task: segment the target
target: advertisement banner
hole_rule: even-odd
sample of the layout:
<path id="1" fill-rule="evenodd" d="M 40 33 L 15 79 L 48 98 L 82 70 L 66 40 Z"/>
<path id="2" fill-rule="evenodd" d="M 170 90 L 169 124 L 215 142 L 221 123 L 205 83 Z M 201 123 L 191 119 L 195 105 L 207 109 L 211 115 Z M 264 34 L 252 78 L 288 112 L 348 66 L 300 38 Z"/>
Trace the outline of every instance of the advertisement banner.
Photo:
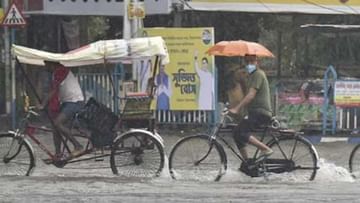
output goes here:
<path id="1" fill-rule="evenodd" d="M 358 14 L 360 11 L 360 1 L 348 0 L 314 0 L 310 1 L 298 0 L 264 0 L 260 1 L 256 0 L 191 0 L 186 3 L 185 9 L 193 10 L 222 11 L 231 11 L 254 12 L 265 12 L 269 13 L 278 12 L 292 12 L 301 13 L 324 14 Z"/>
<path id="2" fill-rule="evenodd" d="M 152 36 L 162 36 L 167 44 L 170 57 L 170 63 L 165 66 L 161 66 L 159 72 L 155 77 L 154 82 L 157 87 L 156 98 L 152 105 L 152 109 L 165 110 L 213 110 L 215 105 L 215 93 L 214 62 L 214 57 L 210 56 L 205 53 L 214 43 L 214 28 L 146 28 L 143 35 Z M 143 77 L 142 81 L 147 81 Z M 148 63 L 152 63 L 150 60 Z"/>
<path id="3" fill-rule="evenodd" d="M 335 90 L 334 99 L 336 106 L 347 107 L 359 107 L 360 105 L 360 81 L 336 81 L 335 84 Z"/>

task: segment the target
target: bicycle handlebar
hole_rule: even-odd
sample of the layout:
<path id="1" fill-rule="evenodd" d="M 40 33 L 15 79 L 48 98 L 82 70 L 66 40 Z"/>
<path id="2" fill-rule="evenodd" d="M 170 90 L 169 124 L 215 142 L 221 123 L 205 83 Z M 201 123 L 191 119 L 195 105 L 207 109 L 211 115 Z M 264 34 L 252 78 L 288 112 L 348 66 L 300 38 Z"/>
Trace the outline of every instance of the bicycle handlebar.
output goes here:
<path id="1" fill-rule="evenodd" d="M 223 109 L 222 113 L 222 117 L 223 116 L 220 122 L 221 125 L 226 125 L 226 121 L 227 119 L 231 122 L 235 121 L 234 120 L 232 116 L 228 114 L 230 114 L 231 113 L 228 108 L 228 106 L 227 106 Z"/>

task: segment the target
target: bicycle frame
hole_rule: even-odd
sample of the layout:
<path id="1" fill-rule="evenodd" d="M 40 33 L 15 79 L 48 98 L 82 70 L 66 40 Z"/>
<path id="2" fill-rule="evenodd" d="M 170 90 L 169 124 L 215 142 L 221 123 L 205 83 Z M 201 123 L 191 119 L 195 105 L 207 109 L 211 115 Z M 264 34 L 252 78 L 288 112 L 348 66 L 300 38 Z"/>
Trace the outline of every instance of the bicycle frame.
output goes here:
<path id="1" fill-rule="evenodd" d="M 219 129 L 218 136 L 215 136 L 215 140 L 221 140 L 222 144 L 223 142 L 227 148 L 231 150 L 231 151 L 237 158 L 243 162 L 247 162 L 246 161 L 240 154 L 232 145 L 232 144 L 225 140 L 224 136 L 222 136 L 221 129 Z M 261 136 L 260 140 L 262 143 L 265 139 L 268 133 L 271 137 L 271 140 L 276 140 L 276 137 L 271 133 L 269 133 L 269 129 L 267 128 L 262 131 L 264 132 L 261 132 Z M 256 149 L 256 150 L 252 156 L 253 159 L 255 159 L 258 154 L 260 150 L 258 149 Z M 253 133 L 259 133 L 257 131 Z M 280 148 L 281 150 L 281 147 Z"/>
<path id="2" fill-rule="evenodd" d="M 29 119 L 30 119 L 31 114 L 37 114 L 29 109 L 26 116 L 23 119 L 20 125 L 20 128 L 13 132 L 16 136 L 20 136 L 24 138 L 25 140 L 27 136 L 30 139 L 43 151 L 52 159 L 55 159 L 55 153 L 52 153 L 50 149 L 46 147 L 46 145 L 41 142 L 36 136 L 37 133 L 42 132 L 49 133 L 53 134 L 56 129 L 35 125 L 30 123 Z M 67 143 L 67 138 L 65 138 L 59 133 L 57 134 L 61 137 L 61 141 L 63 145 L 62 149 L 62 153 L 71 153 L 70 149 Z M 86 147 L 83 153 L 80 154 L 80 156 L 88 153 L 92 151 L 94 149 L 90 148 L 89 149 L 90 143 L 90 141 L 88 140 Z M 80 137 L 88 139 L 88 137 L 81 135 L 73 135 L 76 137 Z M 71 159 L 71 157 L 69 157 L 69 159 L 64 160 L 66 161 Z M 91 157 L 92 159 L 95 158 L 99 158 L 97 157 Z M 75 119 L 71 121 L 74 123 Z M 53 136 L 57 136 L 55 135 L 50 135 Z M 66 162 L 69 163 L 71 162 Z"/>
<path id="3" fill-rule="evenodd" d="M 42 150 L 52 159 L 56 158 L 55 157 L 55 154 L 51 153 L 51 152 L 45 145 L 41 143 L 39 139 L 36 138 L 35 134 L 37 130 L 44 132 L 51 133 L 53 133 L 53 130 L 49 128 L 37 126 L 29 124 L 25 127 L 25 130 L 24 135 L 26 139 L 26 136 L 30 138 L 33 142 L 37 144 L 40 148 Z M 16 132 L 19 133 L 21 132 Z"/>
<path id="4" fill-rule="evenodd" d="M 225 123 L 225 116 L 215 127 L 211 135 L 210 139 L 213 140 L 221 140 L 222 144 L 223 142 L 227 148 L 230 149 L 233 154 L 242 162 L 246 162 L 246 161 L 228 141 L 222 136 L 219 135 L 223 134 L 222 131 L 223 130 L 227 129 Z M 274 142 L 278 143 L 278 138 L 274 135 L 277 134 L 281 137 L 281 133 L 276 129 L 272 129 L 274 128 L 267 126 L 263 129 L 259 130 L 255 130 L 251 133 L 257 133 L 257 134 L 261 133 L 261 136 L 260 141 L 262 142 L 264 141 L 266 136 L 271 136 L 270 141 L 269 139 L 268 143 Z M 252 156 L 252 159 L 255 160 L 260 150 L 258 149 L 257 148 Z M 278 147 L 284 157 L 288 159 L 281 146 L 277 144 Z M 295 133 L 294 136 L 298 136 Z M 211 146 L 209 150 L 210 152 L 211 148 Z"/>

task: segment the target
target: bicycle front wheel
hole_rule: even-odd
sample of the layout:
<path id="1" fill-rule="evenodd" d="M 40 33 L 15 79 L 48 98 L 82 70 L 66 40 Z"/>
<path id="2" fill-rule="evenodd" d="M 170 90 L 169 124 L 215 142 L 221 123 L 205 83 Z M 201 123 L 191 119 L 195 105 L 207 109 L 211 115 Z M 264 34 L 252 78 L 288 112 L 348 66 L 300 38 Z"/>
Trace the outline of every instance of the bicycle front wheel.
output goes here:
<path id="1" fill-rule="evenodd" d="M 355 178 L 359 178 L 360 176 L 360 144 L 359 144 L 355 146 L 351 153 L 349 161 L 349 167 L 350 171 Z"/>
<path id="2" fill-rule="evenodd" d="M 318 168 L 317 165 L 317 154 L 312 144 L 303 137 L 294 135 L 295 136 L 283 136 L 278 138 L 278 140 L 273 140 L 269 143 L 269 147 L 273 149 L 274 153 L 266 160 L 266 167 L 268 172 L 281 173 L 287 173 L 292 179 L 301 180 L 314 180 Z"/>
<path id="3" fill-rule="evenodd" d="M 7 176 L 22 175 L 29 176 L 32 170 L 35 165 L 35 160 L 33 152 L 31 147 L 29 143 L 25 139 L 21 137 L 17 137 L 13 134 L 0 134 L 0 176 Z"/>
<path id="4" fill-rule="evenodd" d="M 113 173 L 121 176 L 134 177 L 152 177 L 159 176 L 164 166 L 164 152 L 162 144 L 153 136 L 149 133 L 141 131 L 137 131 L 133 132 L 130 132 L 122 136 L 116 140 L 112 147 L 110 159 L 111 168 Z"/>
<path id="5" fill-rule="evenodd" d="M 173 147 L 170 154 L 169 161 L 169 170 L 171 175 L 173 179 L 180 180 L 193 180 L 206 181 L 213 180 L 218 181 L 226 171 L 226 156 L 224 151 L 222 147 L 216 140 L 212 140 L 208 135 L 194 135 L 187 137 L 183 138 L 176 143 Z"/>

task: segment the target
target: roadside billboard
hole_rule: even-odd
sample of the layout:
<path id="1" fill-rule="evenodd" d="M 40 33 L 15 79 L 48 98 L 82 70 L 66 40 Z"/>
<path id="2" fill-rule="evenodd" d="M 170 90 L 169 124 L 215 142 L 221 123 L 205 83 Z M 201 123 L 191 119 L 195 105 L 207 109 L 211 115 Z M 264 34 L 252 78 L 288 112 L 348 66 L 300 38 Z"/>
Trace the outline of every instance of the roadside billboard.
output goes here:
<path id="1" fill-rule="evenodd" d="M 298 0 L 260 0 L 262 1 L 254 0 L 189 0 L 185 5 L 185 9 L 194 10 L 232 11 L 251 12 L 259 12 L 272 13 L 276 12 L 289 13 L 300 13 L 323 14 L 360 14 L 360 1 L 350 0 L 314 0 L 310 1 Z"/>
<path id="2" fill-rule="evenodd" d="M 334 97 L 334 99 L 336 106 L 347 107 L 359 107 L 360 105 L 360 81 L 347 81 L 343 80 L 343 81 L 340 80 L 335 82 Z"/>
<path id="3" fill-rule="evenodd" d="M 215 88 L 214 65 L 214 57 L 206 54 L 206 50 L 214 44 L 214 29 L 210 27 L 204 28 L 148 28 L 144 29 L 144 34 L 148 36 L 162 36 L 167 44 L 170 57 L 170 63 L 160 69 L 154 80 L 157 87 L 157 96 L 152 105 L 152 109 L 169 110 L 214 110 L 215 102 Z"/>

